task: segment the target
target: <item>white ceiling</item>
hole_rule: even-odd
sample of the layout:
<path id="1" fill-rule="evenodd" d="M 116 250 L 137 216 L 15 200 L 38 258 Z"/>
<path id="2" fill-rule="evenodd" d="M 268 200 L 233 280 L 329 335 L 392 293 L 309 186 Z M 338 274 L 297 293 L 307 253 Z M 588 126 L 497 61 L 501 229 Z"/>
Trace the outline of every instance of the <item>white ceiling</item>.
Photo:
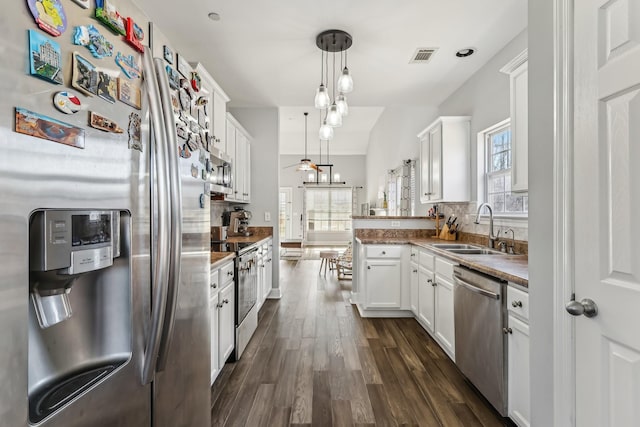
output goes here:
<path id="1" fill-rule="evenodd" d="M 365 153 L 368 134 L 384 107 L 399 105 L 438 105 L 527 25 L 527 0 L 406 0 L 395 2 L 380 0 L 327 0 L 323 1 L 293 0 L 264 1 L 260 0 L 212 1 L 192 0 L 135 0 L 182 54 L 191 61 L 201 61 L 231 98 L 230 106 L 281 106 L 281 153 L 293 153 L 295 139 L 303 152 L 304 133 L 303 110 L 313 110 L 314 92 L 320 81 L 320 51 L 315 44 L 316 35 L 326 29 L 337 28 L 349 32 L 353 38 L 353 45 L 349 50 L 348 62 L 354 81 L 354 91 L 347 96 L 352 113 L 345 120 L 344 128 L 337 129 L 336 153 Z M 429 64 L 408 64 L 415 50 L 420 47 L 439 47 Z M 465 60 L 455 57 L 455 51 L 466 47 L 474 47 L 478 52 Z M 317 117 L 309 120 L 310 138 L 317 145 Z M 208 12 L 218 12 L 222 18 L 217 23 L 208 19 Z M 298 130 L 291 116 L 300 115 Z"/>

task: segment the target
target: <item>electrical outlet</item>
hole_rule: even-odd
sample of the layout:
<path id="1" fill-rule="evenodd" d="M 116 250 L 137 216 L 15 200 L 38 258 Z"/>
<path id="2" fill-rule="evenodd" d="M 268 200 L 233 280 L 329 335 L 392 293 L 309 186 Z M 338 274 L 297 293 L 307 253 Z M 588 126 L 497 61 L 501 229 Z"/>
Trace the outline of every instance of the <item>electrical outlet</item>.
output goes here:
<path id="1" fill-rule="evenodd" d="M 264 220 L 267 222 L 271 221 L 271 216 L 270 212 L 265 212 L 264 215 Z"/>
<path id="2" fill-rule="evenodd" d="M 391 221 L 391 227 L 399 227 L 400 225 L 400 221 Z"/>

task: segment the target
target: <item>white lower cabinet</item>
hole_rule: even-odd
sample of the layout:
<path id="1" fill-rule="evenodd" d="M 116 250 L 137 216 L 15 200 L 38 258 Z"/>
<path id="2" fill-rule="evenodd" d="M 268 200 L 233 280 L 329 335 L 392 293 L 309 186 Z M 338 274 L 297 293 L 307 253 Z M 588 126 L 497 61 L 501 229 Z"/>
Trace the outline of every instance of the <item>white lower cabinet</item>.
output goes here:
<path id="1" fill-rule="evenodd" d="M 418 320 L 428 332 L 433 333 L 435 329 L 435 293 L 433 272 L 427 269 L 423 266 L 420 265 L 418 275 L 418 296 L 419 300 L 418 305 Z"/>
<path id="2" fill-rule="evenodd" d="M 410 280 L 411 290 L 411 301 L 410 305 L 412 313 L 417 317 L 419 312 L 419 267 L 417 263 L 411 262 L 410 266 L 411 272 Z"/>
<path id="3" fill-rule="evenodd" d="M 453 275 L 453 266 L 457 265 L 441 258 L 436 257 L 435 262 L 435 337 L 448 355 L 455 361 L 455 328 L 454 324 Z"/>
<path id="4" fill-rule="evenodd" d="M 234 291 L 234 263 L 232 261 L 211 272 L 210 281 L 210 323 L 211 345 L 211 382 L 212 385 L 234 348 L 235 335 L 234 312 L 235 308 Z"/>
<path id="5" fill-rule="evenodd" d="M 507 289 L 508 330 L 508 417 L 520 427 L 528 427 L 530 423 L 530 394 L 529 353 L 528 294 L 509 285 Z"/>
<path id="6" fill-rule="evenodd" d="M 262 296 L 263 302 L 267 299 L 269 295 L 272 288 L 273 282 L 273 256 L 272 243 L 270 240 L 269 245 L 269 249 L 266 256 L 265 263 L 265 278 L 263 284 Z"/>
<path id="7" fill-rule="evenodd" d="M 401 306 L 401 288 L 399 278 L 402 277 L 401 265 L 401 261 L 397 259 L 391 259 L 387 260 L 366 260 L 366 308 L 380 308 L 399 309 Z"/>
<path id="8" fill-rule="evenodd" d="M 219 312 L 219 361 L 220 365 L 223 365 L 231 354 L 234 348 L 235 333 L 234 320 L 234 307 L 235 303 L 234 294 L 234 285 L 233 282 L 220 291 L 218 304 Z"/>

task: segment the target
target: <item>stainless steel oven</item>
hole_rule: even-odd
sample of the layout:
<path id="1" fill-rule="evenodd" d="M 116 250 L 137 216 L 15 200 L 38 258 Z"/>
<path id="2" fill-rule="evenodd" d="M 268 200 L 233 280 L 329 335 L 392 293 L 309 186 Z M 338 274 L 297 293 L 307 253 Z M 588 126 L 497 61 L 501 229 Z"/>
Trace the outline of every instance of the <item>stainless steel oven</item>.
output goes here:
<path id="1" fill-rule="evenodd" d="M 236 332 L 235 359 L 238 360 L 241 356 L 252 335 L 257 327 L 257 309 L 256 305 L 257 299 L 257 245 L 254 244 L 238 250 L 235 261 L 236 275 L 236 291 L 235 296 L 236 301 L 235 320 Z"/>

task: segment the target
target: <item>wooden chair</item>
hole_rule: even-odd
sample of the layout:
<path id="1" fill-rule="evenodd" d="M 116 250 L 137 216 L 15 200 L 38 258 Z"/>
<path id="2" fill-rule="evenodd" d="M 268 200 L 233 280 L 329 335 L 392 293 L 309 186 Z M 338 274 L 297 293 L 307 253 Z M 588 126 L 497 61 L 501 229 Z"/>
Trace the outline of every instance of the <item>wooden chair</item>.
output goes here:
<path id="1" fill-rule="evenodd" d="M 336 266 L 339 280 L 352 280 L 352 245 L 353 244 L 349 243 L 348 247 L 342 254 L 337 257 Z"/>

